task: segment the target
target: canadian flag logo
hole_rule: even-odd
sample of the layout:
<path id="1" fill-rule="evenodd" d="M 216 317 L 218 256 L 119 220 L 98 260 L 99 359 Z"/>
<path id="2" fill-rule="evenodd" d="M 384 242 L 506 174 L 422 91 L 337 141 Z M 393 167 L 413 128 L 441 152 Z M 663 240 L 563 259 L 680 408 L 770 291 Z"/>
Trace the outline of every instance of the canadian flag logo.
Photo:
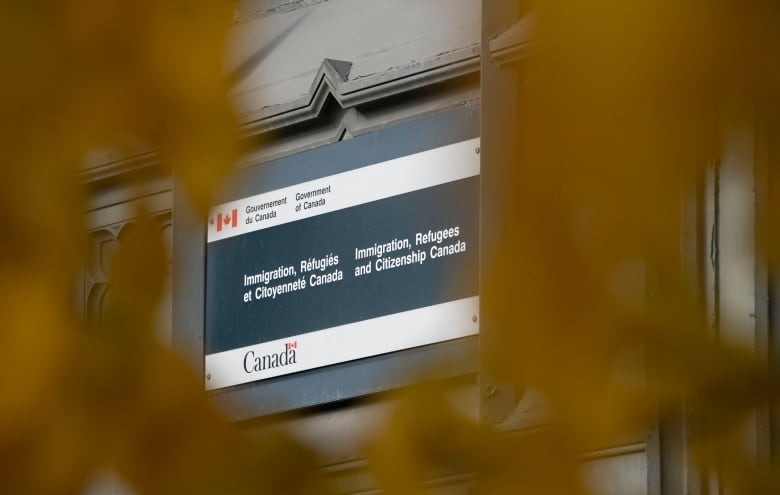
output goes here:
<path id="1" fill-rule="evenodd" d="M 237 209 L 233 209 L 231 213 L 225 214 L 219 213 L 217 216 L 217 232 L 222 231 L 223 227 L 228 227 L 233 228 L 237 227 L 238 223 L 237 218 Z"/>

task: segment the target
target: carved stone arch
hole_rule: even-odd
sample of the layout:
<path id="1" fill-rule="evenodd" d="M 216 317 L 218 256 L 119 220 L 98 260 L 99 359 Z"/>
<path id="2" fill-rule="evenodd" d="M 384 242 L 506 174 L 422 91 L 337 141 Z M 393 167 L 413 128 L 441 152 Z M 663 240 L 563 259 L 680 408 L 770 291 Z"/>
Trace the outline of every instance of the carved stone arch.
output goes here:
<path id="1" fill-rule="evenodd" d="M 116 240 L 122 243 L 126 241 L 128 237 L 132 234 L 135 228 L 135 221 L 127 221 L 122 223 L 115 226 L 116 232 Z"/>
<path id="2" fill-rule="evenodd" d="M 102 318 L 102 314 L 104 303 L 108 290 L 108 283 L 100 282 L 91 285 L 87 290 L 85 301 L 85 318 L 87 322 L 94 323 L 99 323 Z"/>
<path id="3" fill-rule="evenodd" d="M 155 318 L 155 325 L 159 339 L 165 343 L 170 343 L 172 331 L 172 276 L 173 254 L 173 224 L 172 211 L 168 210 L 155 216 L 155 220 L 158 224 L 159 232 L 162 237 L 166 251 L 166 267 L 165 288 Z"/>
<path id="4" fill-rule="evenodd" d="M 89 250 L 83 285 L 84 303 L 83 311 L 85 316 L 89 321 L 98 322 L 101 317 L 106 296 L 110 288 L 110 275 L 111 263 L 122 242 L 130 235 L 134 225 L 132 221 L 125 221 L 102 227 L 88 233 Z"/>
<path id="5" fill-rule="evenodd" d="M 87 283 L 94 283 L 106 281 L 106 274 L 107 272 L 104 260 L 100 254 L 104 252 L 106 245 L 112 243 L 116 242 L 115 233 L 106 228 L 90 232 L 88 236 L 89 240 L 89 249 L 90 249 L 86 271 L 86 279 Z M 90 289 L 87 286 L 87 291 Z"/>

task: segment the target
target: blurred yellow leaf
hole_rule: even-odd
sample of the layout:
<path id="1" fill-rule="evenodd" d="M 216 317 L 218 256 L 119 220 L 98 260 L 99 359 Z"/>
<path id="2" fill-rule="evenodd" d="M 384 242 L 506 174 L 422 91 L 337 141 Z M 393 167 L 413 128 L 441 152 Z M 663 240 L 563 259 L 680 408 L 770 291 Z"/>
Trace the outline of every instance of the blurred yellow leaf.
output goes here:
<path id="1" fill-rule="evenodd" d="M 373 472 L 387 493 L 418 493 L 442 473 L 472 473 L 477 493 L 582 493 L 581 452 L 640 431 L 684 402 L 692 409 L 692 455 L 705 468 L 713 466 L 736 493 L 772 493 L 778 490 L 778 465 L 753 460 L 742 435 L 758 402 L 777 398 L 778 380 L 754 351 L 729 347 L 711 336 L 702 309 L 700 288 L 689 286 L 682 257 L 683 204 L 720 153 L 719 120 L 725 95 L 739 93 L 754 99 L 763 120 L 777 124 L 779 93 L 780 6 L 770 1 L 720 2 L 577 0 L 561 4 L 533 2 L 540 24 L 533 54 L 521 67 L 515 149 L 498 150 L 510 173 L 503 183 L 512 193 L 495 271 L 485 273 L 481 305 L 494 342 L 483 342 L 484 365 L 511 383 L 538 391 L 550 404 L 549 424 L 525 431 L 499 434 L 454 414 L 436 385 L 417 386 L 400 397 L 397 409 L 367 447 Z M 317 457 L 291 435 L 274 429 L 249 440 L 225 421 L 204 395 L 202 380 L 154 340 L 154 314 L 164 291 L 167 258 L 156 222 L 143 210 L 113 260 L 103 318 L 88 325 L 77 317 L 72 297 L 86 258 L 84 219 L 87 192 L 79 179 L 87 154 L 106 149 L 116 158 L 154 150 L 164 173 L 174 172 L 200 216 L 207 212 L 213 187 L 231 170 L 240 151 L 236 131 L 238 126 L 221 60 L 234 4 L 230 2 L 64 0 L 5 2 L 0 7 L 0 56 L 7 69 L 0 81 L 0 111 L 6 118 L 0 137 L 6 165 L 0 185 L 0 308 L 5 324 L 1 334 L 0 493 L 80 493 L 91 471 L 109 469 L 142 493 L 325 493 L 330 489 L 319 470 Z M 758 239 L 759 254 L 777 260 L 780 232 L 770 220 L 769 234 Z M 773 150 L 780 144 L 776 131 L 767 137 Z M 769 188 L 776 189 L 777 173 L 769 171 Z"/>

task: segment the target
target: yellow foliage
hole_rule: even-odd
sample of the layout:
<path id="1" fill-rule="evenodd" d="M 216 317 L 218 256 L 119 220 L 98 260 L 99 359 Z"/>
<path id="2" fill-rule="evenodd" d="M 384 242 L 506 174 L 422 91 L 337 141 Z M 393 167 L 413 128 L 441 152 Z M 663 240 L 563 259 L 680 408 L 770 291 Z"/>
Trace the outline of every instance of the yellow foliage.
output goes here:
<path id="1" fill-rule="evenodd" d="M 485 364 L 505 381 L 542 394 L 551 406 L 548 425 L 516 434 L 500 434 L 455 414 L 433 384 L 402 393 L 398 408 L 366 449 L 379 483 L 389 493 L 418 493 L 430 477 L 449 471 L 473 473 L 477 493 L 585 493 L 580 474 L 581 453 L 613 439 L 646 428 L 684 403 L 695 409 L 696 437 L 692 451 L 703 468 L 716 466 L 737 493 L 777 493 L 778 466 L 755 462 L 741 446 L 743 419 L 779 389 L 777 379 L 754 352 L 725 345 L 709 335 L 697 287 L 687 284 L 681 248 L 683 198 L 718 155 L 719 108 L 726 95 L 747 93 L 773 117 L 780 83 L 778 7 L 769 2 L 580 1 L 538 4 L 539 30 L 537 49 L 521 70 L 530 83 L 520 90 L 516 149 L 501 156 L 511 167 L 505 184 L 511 195 L 503 240 L 481 298 L 495 345 L 485 345 Z M 86 259 L 84 222 L 85 198 L 79 175 L 88 152 L 109 148 L 119 153 L 156 149 L 163 167 L 174 170 L 201 214 L 211 202 L 211 186 L 227 174 L 239 153 L 235 120 L 221 63 L 232 4 L 218 1 L 4 1 L 0 11 L 0 50 L 5 70 L 0 82 L 0 113 L 5 117 L 0 139 L 6 162 L 0 182 L 0 310 L 4 323 L 0 338 L 0 493 L 79 493 L 95 470 L 112 469 L 141 493 L 328 493 L 313 453 L 279 430 L 249 440 L 218 415 L 184 362 L 155 342 L 151 315 L 164 291 L 165 247 L 149 214 L 139 210 L 137 226 L 115 256 L 110 275 L 113 298 L 100 324 L 87 325 L 73 307 L 72 290 Z M 774 261 L 778 228 L 758 246 Z"/>

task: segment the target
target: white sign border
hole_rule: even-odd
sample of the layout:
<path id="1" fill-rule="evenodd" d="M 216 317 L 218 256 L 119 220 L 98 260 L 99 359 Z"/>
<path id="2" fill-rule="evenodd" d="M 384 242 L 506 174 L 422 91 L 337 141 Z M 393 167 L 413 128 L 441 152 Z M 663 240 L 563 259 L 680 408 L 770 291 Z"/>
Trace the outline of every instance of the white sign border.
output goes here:
<path id="1" fill-rule="evenodd" d="M 365 320 L 267 342 L 221 352 L 205 356 L 205 366 L 206 390 L 214 390 L 335 364 L 478 334 L 479 295 L 458 300 Z M 289 344 L 294 344 L 295 363 L 254 371 L 255 358 L 286 351 Z"/>
<path id="2" fill-rule="evenodd" d="M 474 138 L 449 145 L 428 150 L 267 192 L 214 206 L 210 209 L 207 236 L 208 243 L 339 210 L 478 175 L 480 171 L 480 161 L 478 153 L 480 138 Z M 296 194 L 328 188 L 330 192 L 310 199 L 314 200 L 325 199 L 325 204 L 306 209 L 306 200 L 296 200 Z M 233 209 L 237 210 L 237 225 L 220 225 L 219 216 L 230 217 Z M 271 203 L 286 197 L 284 204 L 256 211 L 250 211 L 252 207 Z M 270 214 L 274 217 L 255 221 L 257 215 Z"/>

